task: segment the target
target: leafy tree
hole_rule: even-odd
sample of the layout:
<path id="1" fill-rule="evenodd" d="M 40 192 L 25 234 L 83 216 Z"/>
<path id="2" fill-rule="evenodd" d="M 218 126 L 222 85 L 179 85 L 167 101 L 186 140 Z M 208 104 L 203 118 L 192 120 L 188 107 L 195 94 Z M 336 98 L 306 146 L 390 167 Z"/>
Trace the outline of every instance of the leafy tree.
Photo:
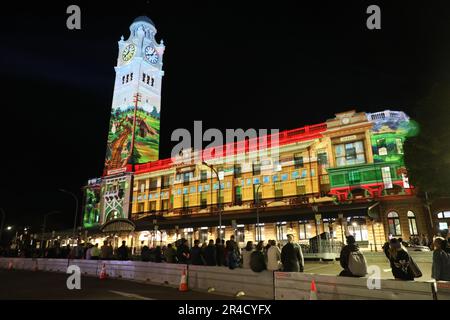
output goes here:
<path id="1" fill-rule="evenodd" d="M 450 195 L 450 86 L 441 84 L 437 84 L 432 89 L 430 95 L 418 103 L 414 111 L 414 116 L 420 126 L 420 130 L 419 134 L 406 140 L 405 147 L 405 164 L 408 169 L 410 182 L 424 192 L 428 192 L 431 198 L 435 198 Z"/>

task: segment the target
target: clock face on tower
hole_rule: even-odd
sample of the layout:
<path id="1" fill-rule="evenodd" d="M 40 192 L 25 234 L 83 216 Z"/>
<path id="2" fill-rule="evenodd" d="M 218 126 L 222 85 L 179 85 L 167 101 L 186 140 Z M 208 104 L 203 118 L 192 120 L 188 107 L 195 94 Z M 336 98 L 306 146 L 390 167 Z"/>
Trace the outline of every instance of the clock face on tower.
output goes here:
<path id="1" fill-rule="evenodd" d="M 158 59 L 158 54 L 155 49 L 155 48 L 151 46 L 147 46 L 145 49 L 144 53 L 145 59 L 149 62 L 153 64 L 157 63 Z"/>
<path id="2" fill-rule="evenodd" d="M 123 61 L 128 61 L 134 56 L 136 49 L 136 47 L 132 44 L 130 44 L 126 46 L 122 53 L 122 57 Z"/>

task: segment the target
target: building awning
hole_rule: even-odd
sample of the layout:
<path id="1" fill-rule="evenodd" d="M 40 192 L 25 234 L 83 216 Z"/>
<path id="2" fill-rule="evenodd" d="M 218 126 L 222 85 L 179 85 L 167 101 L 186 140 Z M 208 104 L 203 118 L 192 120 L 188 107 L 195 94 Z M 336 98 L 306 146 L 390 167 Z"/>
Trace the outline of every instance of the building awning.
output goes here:
<path id="1" fill-rule="evenodd" d="M 322 218 L 330 219 L 331 218 L 338 218 L 341 213 L 343 217 L 368 216 L 373 218 L 369 213 L 368 209 L 377 202 L 365 202 L 363 203 L 339 204 L 333 204 L 318 206 L 316 212 L 310 206 L 286 208 L 286 207 L 281 208 L 273 207 L 260 208 L 259 213 L 259 219 L 260 223 L 272 223 L 286 221 L 315 220 L 315 214 L 320 214 Z M 154 226 L 157 225 L 159 230 L 172 229 L 178 228 L 217 227 L 219 224 L 219 216 L 217 212 L 213 214 L 177 216 L 170 218 L 150 216 L 136 221 L 136 231 L 150 230 L 154 230 Z M 256 208 L 239 211 L 231 213 L 226 212 L 222 213 L 222 226 L 231 226 L 234 219 L 237 224 L 256 224 Z"/>
<path id="2" fill-rule="evenodd" d="M 109 233 L 128 232 L 132 232 L 135 230 L 136 226 L 131 220 L 121 218 L 119 219 L 114 219 L 107 222 L 99 228 L 104 233 Z"/>

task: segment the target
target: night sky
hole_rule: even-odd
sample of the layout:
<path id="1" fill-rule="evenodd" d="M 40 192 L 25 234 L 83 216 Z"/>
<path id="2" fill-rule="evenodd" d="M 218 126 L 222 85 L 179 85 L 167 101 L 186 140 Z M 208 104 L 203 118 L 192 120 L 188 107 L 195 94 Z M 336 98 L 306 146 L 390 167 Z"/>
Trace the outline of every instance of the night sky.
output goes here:
<path id="1" fill-rule="evenodd" d="M 2 82 L 0 138 L 2 143 L 0 162 L 3 174 L 0 185 L 0 205 L 7 213 L 7 224 L 39 227 L 46 212 L 59 209 L 62 213 L 49 219 L 48 228 L 70 228 L 73 220 L 74 199 L 56 190 L 63 188 L 76 192 L 81 200 L 81 188 L 89 179 L 102 176 L 114 82 L 114 67 L 118 53 L 117 42 L 122 34 L 127 40 L 130 25 L 136 16 L 146 14 L 156 23 L 158 40 L 163 39 L 166 46 L 162 95 L 160 158 L 170 157 L 172 131 L 177 128 L 193 129 L 193 120 L 202 120 L 204 128 L 289 129 L 322 122 L 339 112 L 353 109 L 370 112 L 387 109 L 402 110 L 413 116 L 413 107 L 425 96 L 436 81 L 450 83 L 450 8 L 443 0 L 414 4 L 410 1 L 314 1 L 314 5 L 300 1 L 252 2 L 252 6 L 242 7 L 243 1 L 111 1 L 27 3 L 16 1 L 1 10 L 0 70 Z M 71 4 L 78 4 L 82 10 L 81 30 L 67 30 L 66 25 L 66 7 Z M 381 7 L 381 30 L 367 30 L 366 25 L 366 7 L 374 3 Z"/>

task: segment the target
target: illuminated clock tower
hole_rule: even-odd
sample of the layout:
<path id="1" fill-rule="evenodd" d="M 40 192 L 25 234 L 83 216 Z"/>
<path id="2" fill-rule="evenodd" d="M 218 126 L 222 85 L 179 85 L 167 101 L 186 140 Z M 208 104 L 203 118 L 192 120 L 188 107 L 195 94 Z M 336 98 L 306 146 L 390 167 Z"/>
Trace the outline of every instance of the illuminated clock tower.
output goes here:
<path id="1" fill-rule="evenodd" d="M 122 36 L 118 44 L 118 57 L 115 69 L 116 74 L 115 81 L 105 166 L 107 172 L 122 168 L 129 164 L 138 164 L 158 160 L 159 156 L 159 145 L 162 78 L 164 74 L 162 69 L 163 63 L 163 55 L 165 47 L 162 40 L 159 44 L 155 38 L 156 28 L 153 22 L 146 16 L 140 16 L 134 20 L 130 27 L 130 34 L 127 40 Z"/>

